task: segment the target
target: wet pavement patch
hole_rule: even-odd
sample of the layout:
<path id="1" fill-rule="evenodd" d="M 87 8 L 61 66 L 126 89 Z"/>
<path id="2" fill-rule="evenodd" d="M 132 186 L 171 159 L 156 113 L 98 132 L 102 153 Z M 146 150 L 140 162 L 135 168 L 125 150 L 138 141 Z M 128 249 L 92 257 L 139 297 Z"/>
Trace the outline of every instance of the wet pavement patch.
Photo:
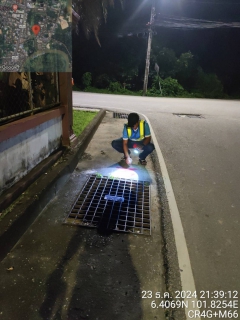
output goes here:
<path id="1" fill-rule="evenodd" d="M 112 231 L 125 232 L 148 235 L 151 235 L 150 209 L 150 183 L 147 181 L 139 181 L 120 178 L 122 179 L 104 177 L 97 175 L 91 175 L 86 182 L 71 209 L 64 223 L 77 225 L 87 227 L 93 227 L 98 228 L 99 231 Z"/>
<path id="2" fill-rule="evenodd" d="M 119 113 L 113 112 L 113 118 L 129 119 L 128 118 L 128 114 L 123 113 Z"/>

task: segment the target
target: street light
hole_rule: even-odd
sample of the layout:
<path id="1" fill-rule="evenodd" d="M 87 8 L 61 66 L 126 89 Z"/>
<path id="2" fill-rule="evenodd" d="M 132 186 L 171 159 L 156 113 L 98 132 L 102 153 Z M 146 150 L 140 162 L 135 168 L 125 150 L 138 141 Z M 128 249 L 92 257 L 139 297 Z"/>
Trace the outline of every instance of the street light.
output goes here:
<path id="1" fill-rule="evenodd" d="M 153 32 L 152 31 L 152 26 L 154 21 L 155 11 L 155 0 L 152 0 L 151 14 L 150 18 L 149 27 L 148 42 L 146 58 L 145 72 L 144 79 L 143 92 L 143 96 L 145 96 L 147 91 L 148 80 L 150 61 L 150 56 L 151 50 L 152 36 Z"/>

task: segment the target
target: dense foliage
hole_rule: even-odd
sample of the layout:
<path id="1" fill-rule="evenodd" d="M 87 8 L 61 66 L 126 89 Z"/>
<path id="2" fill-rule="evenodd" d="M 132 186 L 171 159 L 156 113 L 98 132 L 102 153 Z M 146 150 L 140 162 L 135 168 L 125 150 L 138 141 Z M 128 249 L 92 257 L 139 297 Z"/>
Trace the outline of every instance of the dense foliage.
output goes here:
<path id="1" fill-rule="evenodd" d="M 236 52 L 234 38 L 229 39 L 229 31 L 201 31 L 197 32 L 167 31 L 162 29 L 157 30 L 153 38 L 149 75 L 147 95 L 152 96 L 186 97 L 240 99 L 240 76 L 239 71 L 240 63 Z M 115 10 L 111 10 L 114 0 L 73 0 L 73 6 L 79 15 L 79 34 L 73 33 L 73 75 L 76 85 L 75 89 L 96 92 L 142 95 L 147 43 L 146 32 L 141 35 L 129 33 L 128 35 L 118 34 L 118 23 L 122 23 L 121 18 L 118 22 L 119 12 L 114 15 Z M 157 62 L 159 69 L 159 78 L 154 67 Z M 107 24 L 100 22 L 105 20 L 109 12 Z M 124 1 L 116 0 L 115 5 Z M 225 47 L 226 38 L 229 46 Z M 221 50 L 223 44 L 225 51 Z M 158 87 L 160 82 L 162 90 Z"/>
<path id="2" fill-rule="evenodd" d="M 80 24 L 87 38 L 89 38 L 90 34 L 93 32 L 98 43 L 100 46 L 100 43 L 98 35 L 98 31 L 101 24 L 102 20 L 107 20 L 108 6 L 114 6 L 114 0 L 72 0 L 73 14 L 73 24 L 78 34 L 78 29 Z M 119 0 L 122 5 L 124 0 Z"/>
<path id="3" fill-rule="evenodd" d="M 182 53 L 177 57 L 174 51 L 169 48 L 164 47 L 158 50 L 153 48 L 151 62 L 147 96 L 181 97 L 218 98 L 231 98 L 224 91 L 223 85 L 217 75 L 213 73 L 208 73 L 204 71 L 198 63 L 197 58 L 190 51 Z M 134 45 L 130 46 L 129 39 L 125 39 L 128 46 L 127 51 L 122 38 L 122 43 L 117 49 L 116 55 L 112 57 L 108 55 L 101 65 L 94 65 L 90 66 L 89 71 L 85 72 L 74 80 L 77 85 L 77 89 L 93 92 L 115 93 L 122 94 L 142 94 L 143 75 L 144 67 L 144 50 L 138 49 L 138 52 L 143 54 L 136 54 L 137 46 Z M 159 75 L 158 77 L 154 68 L 156 62 L 159 66 Z M 162 89 L 160 91 L 159 83 Z"/>

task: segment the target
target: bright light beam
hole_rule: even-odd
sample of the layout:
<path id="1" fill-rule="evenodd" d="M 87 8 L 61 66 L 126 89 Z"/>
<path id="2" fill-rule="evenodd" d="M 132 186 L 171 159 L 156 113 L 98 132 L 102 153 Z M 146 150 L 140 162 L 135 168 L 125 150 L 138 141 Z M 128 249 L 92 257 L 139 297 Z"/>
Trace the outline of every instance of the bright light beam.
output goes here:
<path id="1" fill-rule="evenodd" d="M 138 180 L 138 174 L 134 171 L 130 169 L 118 169 L 116 170 L 112 172 L 111 171 L 111 175 L 112 177 L 121 178 L 134 180 Z"/>

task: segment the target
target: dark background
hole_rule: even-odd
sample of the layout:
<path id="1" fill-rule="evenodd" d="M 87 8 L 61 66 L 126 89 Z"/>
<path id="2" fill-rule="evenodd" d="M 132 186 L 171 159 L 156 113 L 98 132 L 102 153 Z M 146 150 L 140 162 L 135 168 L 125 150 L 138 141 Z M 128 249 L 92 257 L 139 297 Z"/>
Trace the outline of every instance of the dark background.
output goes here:
<path id="1" fill-rule="evenodd" d="M 227 94 L 232 95 L 240 94 L 240 1 L 233 0 L 227 1 L 208 1 L 156 0 L 156 12 L 152 52 L 164 47 L 173 49 L 178 57 L 185 52 L 191 51 L 199 65 L 206 73 L 215 73 L 221 81 Z M 73 31 L 73 76 L 76 84 L 81 83 L 82 75 L 86 72 L 91 72 L 94 77 L 101 74 L 106 73 L 114 80 L 119 81 L 117 77 L 120 68 L 127 70 L 134 64 L 138 66 L 138 75 L 135 80 L 137 90 L 142 87 L 145 64 L 147 44 L 147 29 L 146 25 L 150 20 L 151 0 L 125 0 L 124 8 L 122 8 L 119 1 L 115 0 L 114 8 L 109 7 L 108 12 L 107 22 L 102 21 L 99 31 L 99 39 L 102 46 L 99 46 L 93 34 L 87 39 L 80 26 L 78 35 Z M 196 29 L 189 28 L 187 23 L 176 29 L 174 24 L 169 23 L 166 27 L 156 25 L 164 17 L 185 18 L 208 20 L 210 28 L 205 27 L 201 21 L 196 21 Z M 227 22 L 231 27 L 211 28 L 214 21 L 223 23 Z M 150 69 L 153 73 L 154 62 L 152 58 Z M 235 29 L 233 22 L 237 22 Z"/>

